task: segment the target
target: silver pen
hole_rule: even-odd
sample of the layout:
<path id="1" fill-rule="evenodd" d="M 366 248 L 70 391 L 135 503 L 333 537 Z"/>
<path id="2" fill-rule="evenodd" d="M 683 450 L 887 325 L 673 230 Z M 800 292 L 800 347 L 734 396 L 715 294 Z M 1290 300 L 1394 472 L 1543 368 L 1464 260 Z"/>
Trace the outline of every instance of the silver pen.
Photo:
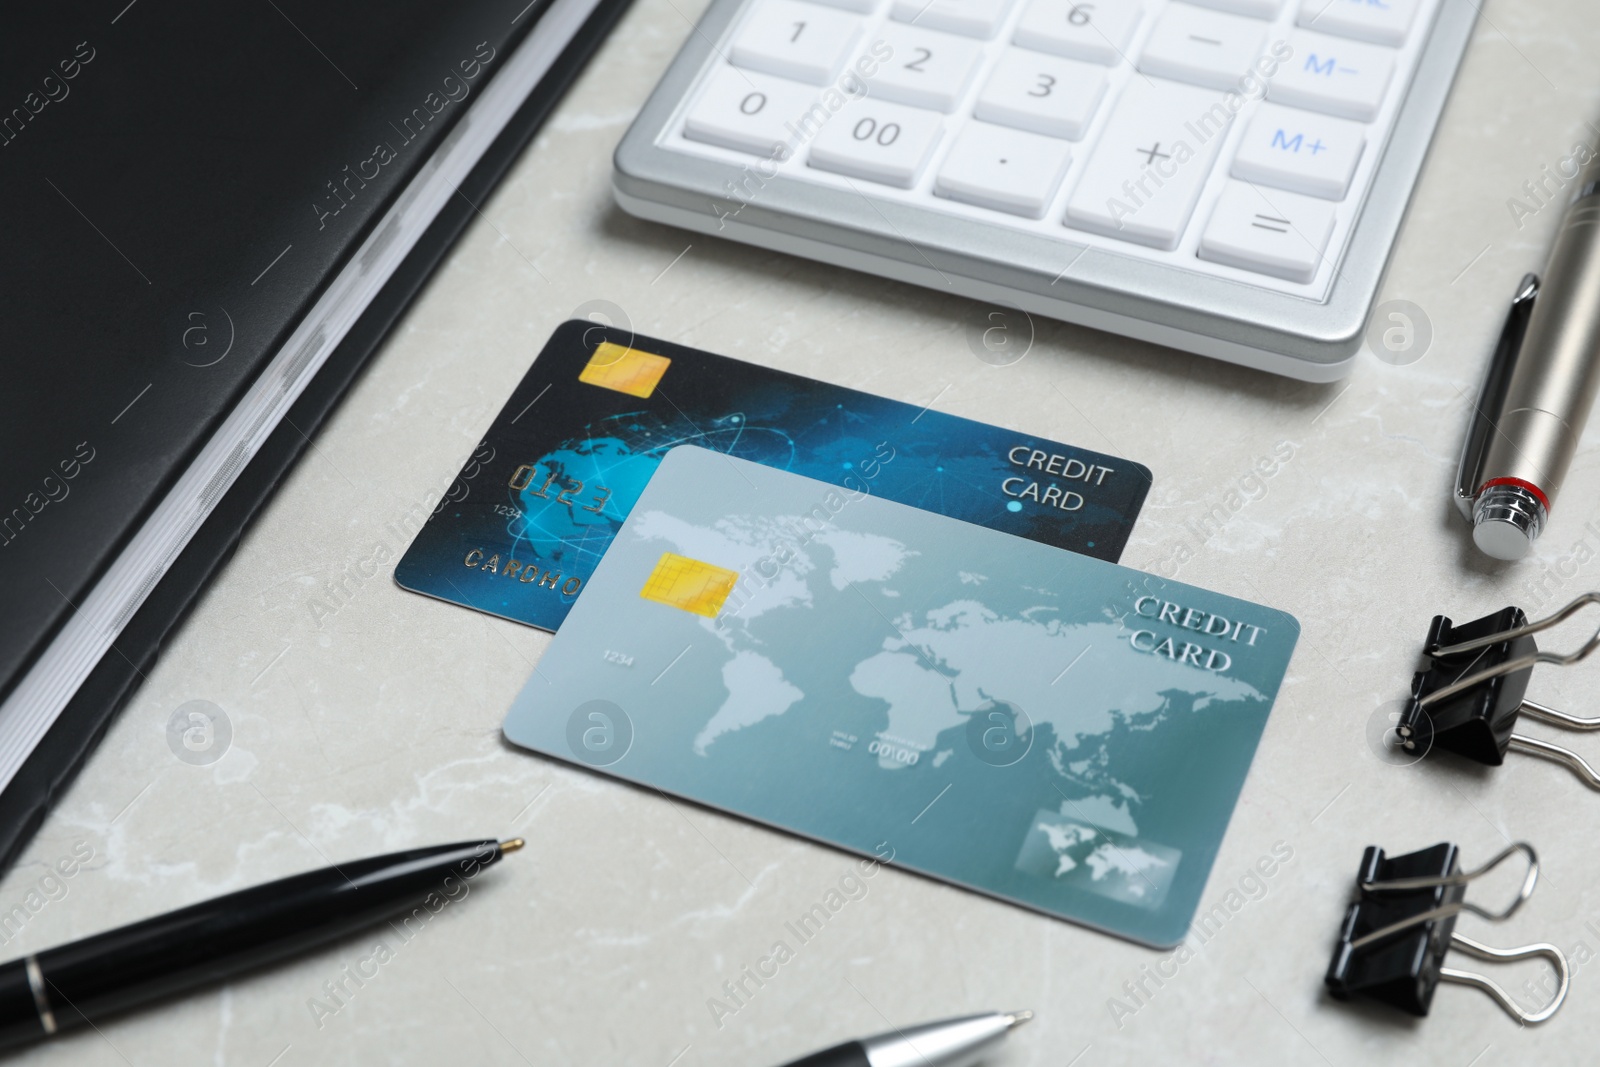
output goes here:
<path id="1" fill-rule="evenodd" d="M 1567 473 L 1600 384 L 1600 157 L 1587 164 L 1579 179 L 1577 195 L 1565 212 L 1542 279 L 1529 273 L 1519 287 L 1482 388 L 1458 471 L 1455 500 L 1473 526 L 1474 543 L 1488 556 L 1511 561 L 1525 556 L 1548 521 L 1549 513 Z"/>
<path id="2" fill-rule="evenodd" d="M 992 1012 L 921 1025 L 835 1046 L 791 1063 L 785 1067 L 972 1067 L 1002 1043 L 1008 1033 L 1033 1018 L 1031 1010 L 1005 1013 Z"/>

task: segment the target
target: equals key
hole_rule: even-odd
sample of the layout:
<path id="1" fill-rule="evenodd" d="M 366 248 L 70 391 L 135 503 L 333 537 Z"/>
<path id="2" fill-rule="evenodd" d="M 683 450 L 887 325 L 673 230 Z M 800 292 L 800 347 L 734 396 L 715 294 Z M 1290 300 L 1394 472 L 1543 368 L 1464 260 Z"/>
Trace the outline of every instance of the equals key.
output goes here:
<path id="1" fill-rule="evenodd" d="M 1299 283 L 1309 283 L 1317 276 L 1335 222 L 1335 208 L 1325 201 L 1292 193 L 1260 189 L 1248 183 L 1230 180 L 1224 190 L 1200 239 L 1199 258 Z"/>

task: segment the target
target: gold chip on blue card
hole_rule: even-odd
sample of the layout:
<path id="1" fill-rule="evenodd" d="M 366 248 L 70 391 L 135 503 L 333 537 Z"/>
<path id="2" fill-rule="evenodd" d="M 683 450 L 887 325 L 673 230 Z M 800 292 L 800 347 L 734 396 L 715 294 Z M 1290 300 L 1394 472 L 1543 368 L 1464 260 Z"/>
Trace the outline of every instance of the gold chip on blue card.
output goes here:
<path id="1" fill-rule="evenodd" d="M 668 358 L 641 351 L 630 346 L 619 345 L 608 341 L 600 344 L 579 375 L 582 382 L 641 398 L 649 398 L 655 391 L 671 362 Z"/>

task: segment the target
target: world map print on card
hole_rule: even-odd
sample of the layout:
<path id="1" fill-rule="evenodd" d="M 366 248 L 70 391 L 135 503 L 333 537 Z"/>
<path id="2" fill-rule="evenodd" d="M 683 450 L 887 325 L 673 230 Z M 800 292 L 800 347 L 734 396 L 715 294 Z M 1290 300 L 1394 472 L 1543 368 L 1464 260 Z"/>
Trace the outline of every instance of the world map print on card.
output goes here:
<path id="1" fill-rule="evenodd" d="M 668 453 L 506 718 L 506 737 L 525 747 L 900 865 L 1045 912 L 1156 945 L 1181 940 L 1198 901 L 1298 635 L 1298 624 L 1287 614 L 1053 547 L 702 449 L 682 446 Z"/>

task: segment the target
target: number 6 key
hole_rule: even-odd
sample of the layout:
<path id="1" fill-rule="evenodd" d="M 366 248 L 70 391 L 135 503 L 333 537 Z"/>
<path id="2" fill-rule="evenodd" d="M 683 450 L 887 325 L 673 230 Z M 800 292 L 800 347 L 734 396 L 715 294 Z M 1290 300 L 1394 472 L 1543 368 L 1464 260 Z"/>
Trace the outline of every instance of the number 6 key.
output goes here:
<path id="1" fill-rule="evenodd" d="M 1142 16 L 1142 6 L 1139 0 L 1031 0 L 1018 25 L 1013 42 L 1022 47 L 1111 66 L 1121 63 Z"/>

